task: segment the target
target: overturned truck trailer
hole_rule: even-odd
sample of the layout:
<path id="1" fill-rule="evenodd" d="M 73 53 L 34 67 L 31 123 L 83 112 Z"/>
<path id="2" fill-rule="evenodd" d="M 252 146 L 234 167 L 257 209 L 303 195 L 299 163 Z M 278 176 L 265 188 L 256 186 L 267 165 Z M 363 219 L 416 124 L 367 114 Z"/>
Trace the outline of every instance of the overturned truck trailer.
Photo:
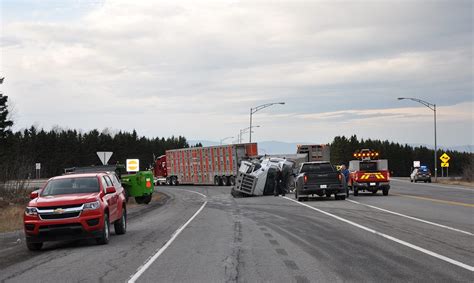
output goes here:
<path id="1" fill-rule="evenodd" d="M 270 195 L 274 194 L 277 185 L 279 180 L 278 176 L 280 173 L 282 185 L 286 191 L 290 186 L 291 178 L 294 166 L 294 162 L 280 158 L 263 158 L 259 160 L 242 161 L 237 175 L 236 182 L 232 189 L 232 196 L 255 196 Z"/>

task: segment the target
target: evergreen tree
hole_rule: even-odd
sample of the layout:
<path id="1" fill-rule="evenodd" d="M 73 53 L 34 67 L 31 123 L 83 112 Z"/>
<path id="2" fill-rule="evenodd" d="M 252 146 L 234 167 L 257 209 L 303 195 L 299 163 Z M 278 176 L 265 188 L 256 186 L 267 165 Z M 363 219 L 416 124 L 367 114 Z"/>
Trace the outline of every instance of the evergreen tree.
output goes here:
<path id="1" fill-rule="evenodd" d="M 8 135 L 12 134 L 11 129 L 10 129 L 13 125 L 13 121 L 9 120 L 9 114 L 7 102 L 8 100 L 8 96 L 4 96 L 4 95 L 0 93 L 0 140 L 4 140 L 7 136 Z"/>

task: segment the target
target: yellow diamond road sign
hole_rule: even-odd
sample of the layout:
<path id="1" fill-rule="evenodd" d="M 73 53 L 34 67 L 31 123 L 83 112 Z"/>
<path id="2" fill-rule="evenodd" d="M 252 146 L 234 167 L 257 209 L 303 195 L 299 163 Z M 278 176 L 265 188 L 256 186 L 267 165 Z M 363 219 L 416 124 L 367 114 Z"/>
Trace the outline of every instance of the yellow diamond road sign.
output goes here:
<path id="1" fill-rule="evenodd" d="M 441 157 L 440 155 L 440 159 L 443 163 L 447 163 L 450 159 L 450 158 L 445 152 Z"/>
<path id="2" fill-rule="evenodd" d="M 441 167 L 449 167 L 449 163 L 445 162 L 447 163 L 441 163 Z"/>

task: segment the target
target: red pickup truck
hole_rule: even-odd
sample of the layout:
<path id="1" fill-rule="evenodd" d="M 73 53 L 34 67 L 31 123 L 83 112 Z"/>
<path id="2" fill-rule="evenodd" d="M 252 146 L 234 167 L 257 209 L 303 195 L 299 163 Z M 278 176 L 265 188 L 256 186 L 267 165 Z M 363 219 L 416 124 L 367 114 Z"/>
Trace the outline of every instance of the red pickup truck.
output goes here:
<path id="1" fill-rule="evenodd" d="M 349 169 L 350 173 L 348 183 L 349 188 L 353 191 L 353 195 L 357 196 L 360 191 L 367 191 L 376 194 L 380 189 L 384 196 L 388 195 L 390 188 L 390 174 L 388 170 L 388 160 L 384 159 L 378 159 L 379 153 L 365 149 L 364 149 L 359 152 L 354 153 L 354 157 L 359 158 L 359 160 L 352 160 L 349 164 Z"/>
<path id="2" fill-rule="evenodd" d="M 125 191 L 114 172 L 102 172 L 100 173 L 72 174 L 51 178 L 41 190 L 32 192 L 30 196 L 31 200 L 25 210 L 24 217 L 24 227 L 27 247 L 31 250 L 40 250 L 46 241 L 75 240 L 89 238 L 95 238 L 98 244 L 107 244 L 110 236 L 110 224 L 114 224 L 115 234 L 126 234 L 127 221 Z"/>

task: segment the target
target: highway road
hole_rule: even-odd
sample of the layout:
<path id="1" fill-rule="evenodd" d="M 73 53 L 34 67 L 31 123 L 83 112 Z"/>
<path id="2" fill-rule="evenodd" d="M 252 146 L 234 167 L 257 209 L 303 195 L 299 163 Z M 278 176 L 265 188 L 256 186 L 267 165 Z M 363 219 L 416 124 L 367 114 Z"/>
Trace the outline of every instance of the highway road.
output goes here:
<path id="1" fill-rule="evenodd" d="M 474 190 L 466 187 L 419 183 L 415 184 L 402 180 L 393 180 L 389 196 L 362 194 L 344 201 L 317 197 L 301 203 L 295 202 L 292 194 L 282 197 L 232 198 L 229 187 L 188 186 L 170 187 L 156 187 L 157 191 L 165 195 L 162 201 L 142 210 L 135 210 L 129 220 L 128 233 L 122 236 L 113 236 L 107 246 L 99 246 L 90 241 L 47 244 L 42 252 L 29 252 L 23 243 L 15 244 L 11 233 L 3 235 L 0 248 L 0 282 L 95 282 L 99 281 L 130 282 L 333 282 L 337 281 L 370 282 L 404 281 L 419 282 L 472 282 L 474 278 Z"/>

